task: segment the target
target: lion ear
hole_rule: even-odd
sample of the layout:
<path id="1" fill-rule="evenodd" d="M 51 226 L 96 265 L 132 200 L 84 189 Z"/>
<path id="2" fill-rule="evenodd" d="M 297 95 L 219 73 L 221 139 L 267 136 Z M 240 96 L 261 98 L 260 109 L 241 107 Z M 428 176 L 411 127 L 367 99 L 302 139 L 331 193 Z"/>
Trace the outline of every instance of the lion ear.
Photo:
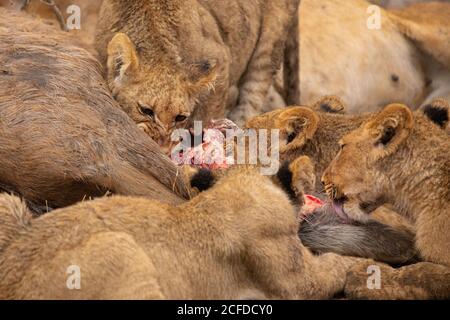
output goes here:
<path id="1" fill-rule="evenodd" d="M 197 93 L 206 89 L 213 89 L 215 85 L 215 81 L 217 77 L 218 71 L 218 65 L 217 60 L 213 59 L 208 60 L 204 60 L 194 63 L 188 64 L 187 69 L 189 84 L 188 90 L 193 94 Z"/>
<path id="2" fill-rule="evenodd" d="M 108 46 L 107 69 L 108 81 L 110 84 L 112 91 L 116 87 L 121 85 L 131 74 L 133 72 L 137 71 L 139 64 L 139 59 L 134 45 L 128 36 L 123 33 L 117 33 L 109 43 Z"/>
<path id="3" fill-rule="evenodd" d="M 330 95 L 332 96 L 325 96 L 321 98 L 313 104 L 312 108 L 314 111 L 338 114 L 345 114 L 346 112 L 346 107 L 342 99 L 337 96 Z"/>
<path id="4" fill-rule="evenodd" d="M 305 107 L 291 107 L 280 113 L 276 121 L 276 126 L 286 138 L 286 145 L 281 147 L 280 152 L 286 152 L 297 148 L 301 148 L 305 143 L 313 137 L 317 130 L 319 122 L 319 116 L 312 110 Z"/>
<path id="5" fill-rule="evenodd" d="M 407 106 L 400 104 L 392 104 L 385 107 L 373 120 L 368 122 L 369 129 L 372 135 L 375 139 L 375 145 L 384 149 L 383 153 L 387 155 L 397 150 L 402 143 L 409 136 L 414 124 L 414 120 L 412 112 Z"/>
<path id="6" fill-rule="evenodd" d="M 425 115 L 429 119 L 434 123 L 444 129 L 446 129 L 449 123 L 450 113 L 450 104 L 444 98 L 439 98 L 432 101 L 431 103 L 427 104 L 421 108 L 422 111 Z"/>

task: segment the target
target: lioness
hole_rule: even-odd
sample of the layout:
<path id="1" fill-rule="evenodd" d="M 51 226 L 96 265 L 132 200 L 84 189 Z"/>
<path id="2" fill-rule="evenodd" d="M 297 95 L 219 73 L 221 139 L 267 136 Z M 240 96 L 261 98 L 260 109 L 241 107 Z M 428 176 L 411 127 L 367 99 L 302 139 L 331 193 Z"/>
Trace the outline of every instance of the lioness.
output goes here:
<path id="1" fill-rule="evenodd" d="M 232 110 L 231 118 L 239 122 L 259 113 L 273 78 L 283 59 L 283 51 L 289 29 L 295 20 L 299 0 L 230 0 L 226 1 L 218 0 L 104 0 L 101 8 L 97 33 L 97 48 L 107 69 L 108 83 L 117 100 L 129 115 L 141 128 L 162 145 L 167 145 L 173 130 L 185 126 L 193 120 L 209 121 L 213 118 L 223 118 L 227 112 L 227 104 Z"/>
<path id="2" fill-rule="evenodd" d="M 24 14 L 19 14 L 0 8 L 0 123 L 0 188 L 9 191 L 14 191 L 45 210 L 66 206 L 90 197 L 103 196 L 110 190 L 114 193 L 154 197 L 170 203 L 179 203 L 188 197 L 187 189 L 179 174 L 178 169 L 159 149 L 157 144 L 139 130 L 134 123 L 120 108 L 111 96 L 101 73 L 101 66 L 93 56 L 79 46 L 76 39 Z"/>
<path id="3" fill-rule="evenodd" d="M 344 288 L 346 271 L 357 259 L 330 254 L 315 257 L 302 245 L 297 235 L 298 225 L 295 208 L 287 194 L 299 194 L 297 181 L 292 178 L 290 186 L 296 189 L 285 192 L 267 177 L 260 175 L 256 169 L 248 167 L 238 167 L 231 170 L 210 189 L 203 192 L 189 202 L 179 206 L 171 206 L 141 198 L 114 197 L 85 202 L 30 220 L 26 209 L 19 199 L 5 195 L 0 195 L 0 299 L 232 299 L 245 298 L 314 299 L 329 298 Z M 79 290 L 70 290 L 67 271 L 73 266 L 77 267 L 82 276 Z M 302 172 L 308 160 L 300 158 L 288 167 L 291 177 L 303 178 Z M 191 176 L 193 187 L 207 184 L 211 176 L 201 171 Z"/>
<path id="4" fill-rule="evenodd" d="M 445 131 L 441 130 L 420 113 L 412 113 L 407 106 L 399 104 L 393 104 L 385 107 L 383 111 L 373 116 L 360 127 L 342 138 L 340 142 L 341 150 L 324 173 L 323 178 L 326 190 L 339 213 L 357 221 L 367 221 L 371 212 L 384 203 L 392 203 L 397 212 L 406 215 L 416 225 L 416 246 L 423 260 L 428 262 L 404 267 L 397 270 L 385 266 L 381 266 L 381 290 L 371 290 L 367 288 L 367 265 L 360 265 L 350 272 L 350 279 L 345 290 L 351 298 L 450 298 L 450 292 L 450 186 L 450 140 Z"/>

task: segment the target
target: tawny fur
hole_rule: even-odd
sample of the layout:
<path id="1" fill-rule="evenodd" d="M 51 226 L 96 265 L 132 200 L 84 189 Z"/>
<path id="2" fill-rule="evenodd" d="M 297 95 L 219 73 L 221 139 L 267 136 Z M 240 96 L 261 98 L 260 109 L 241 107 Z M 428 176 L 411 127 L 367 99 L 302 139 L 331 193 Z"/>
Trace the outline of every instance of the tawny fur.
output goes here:
<path id="1" fill-rule="evenodd" d="M 231 110 L 230 117 L 239 122 L 259 113 L 275 74 L 283 59 L 283 51 L 288 32 L 296 16 L 299 0 L 229 0 L 149 0 L 145 1 L 105 0 L 101 9 L 97 33 L 97 48 L 107 69 L 107 78 L 112 91 L 124 110 L 149 134 L 162 145 L 168 145 L 173 129 L 185 127 L 194 120 L 208 121 L 214 118 L 222 118 Z"/>
<path id="2" fill-rule="evenodd" d="M 55 211 L 33 220 L 28 227 L 18 223 L 16 229 L 1 230 L 7 235 L 14 234 L 14 238 L 2 251 L 0 257 L 0 298 L 6 299 L 240 299 L 252 291 L 252 297 L 279 299 L 312 299 L 329 298 L 344 288 L 346 271 L 359 260 L 330 254 L 315 257 L 302 245 L 297 235 L 298 223 L 295 210 L 286 194 L 267 177 L 260 175 L 257 169 L 240 167 L 232 170 L 209 190 L 200 194 L 189 202 L 179 206 L 171 206 L 141 198 L 116 197 L 91 201 Z M 14 221 L 17 200 L 6 195 L 0 195 L 0 221 Z M 81 274 L 81 290 L 67 289 L 67 268 L 73 265 L 79 266 Z M 303 169 L 301 159 L 298 166 L 291 165 L 290 170 Z"/>
<path id="3" fill-rule="evenodd" d="M 332 198 L 344 199 L 343 209 L 350 218 L 361 221 L 367 220 L 370 210 L 364 208 L 372 208 L 383 203 L 391 203 L 397 212 L 405 215 L 414 223 L 416 230 L 416 246 L 422 259 L 428 262 L 404 267 L 397 270 L 382 266 L 382 282 L 380 291 L 367 289 L 366 263 L 357 267 L 349 273 L 350 279 L 346 287 L 347 294 L 353 298 L 411 299 L 450 298 L 450 234 L 450 210 L 450 140 L 446 132 L 431 122 L 421 113 L 412 113 L 406 106 L 399 104 L 388 105 L 382 112 L 368 119 L 361 127 L 342 138 L 341 143 L 344 146 L 325 172 L 323 178 L 327 190 Z"/>
<path id="4" fill-rule="evenodd" d="M 254 118 L 246 123 L 246 127 L 257 129 L 279 129 L 281 150 L 280 157 L 281 162 L 290 161 L 300 156 L 307 156 L 312 159 L 315 166 L 316 182 L 315 192 L 323 192 L 323 186 L 320 182 L 323 173 L 340 149 L 339 142 L 344 135 L 357 128 L 372 115 L 366 114 L 357 116 L 331 113 L 345 111 L 346 107 L 339 98 L 332 96 L 327 96 L 318 100 L 311 108 L 303 107 L 292 107 L 285 109 L 280 109 Z M 410 262 L 416 254 L 416 250 L 413 245 L 415 231 L 410 222 L 400 217 L 394 212 L 383 206 L 371 219 L 367 224 L 360 226 L 345 225 L 321 219 L 319 224 L 308 225 L 308 218 L 304 223 L 300 235 L 311 249 L 323 252 L 327 251 L 373 258 L 385 262 L 398 264 Z M 437 111 L 428 116 L 439 115 L 438 119 L 430 118 L 430 124 L 437 128 L 442 129 L 448 126 L 448 122 L 443 122 L 442 116 L 446 114 L 448 119 L 450 105 L 445 99 L 436 99 L 428 107 L 433 111 Z M 366 239 L 376 239 L 380 229 L 379 222 L 394 231 L 388 235 L 384 235 L 388 240 L 380 246 L 380 242 L 374 241 L 367 243 Z M 425 109 L 414 112 L 419 115 L 423 114 Z M 353 238 L 346 235 L 354 231 Z M 441 128 L 435 122 L 440 120 Z M 287 138 L 293 139 L 288 143 Z M 405 253 L 399 256 L 400 251 Z M 390 242 L 390 247 L 385 246 Z M 329 112 L 321 112 L 325 109 Z"/>
<path id="5" fill-rule="evenodd" d="M 381 22 L 381 29 L 370 30 L 367 25 L 375 16 L 375 11 L 368 11 L 370 3 L 363 0 L 303 0 L 300 9 L 300 66 L 297 76 L 299 82 L 300 100 L 295 104 L 310 105 L 321 96 L 331 94 L 340 96 L 347 106 L 349 113 L 357 113 L 377 111 L 388 103 L 400 102 L 416 108 L 439 96 L 450 99 L 450 32 L 449 27 L 450 3 L 443 2 L 418 4 L 402 10 L 390 11 L 380 8 Z"/>
<path id="6" fill-rule="evenodd" d="M 55 208 L 68 205 L 91 197 L 102 196 L 109 191 L 120 194 L 155 197 L 171 203 L 178 203 L 188 196 L 186 187 L 179 175 L 178 169 L 159 149 L 156 143 L 140 131 L 120 108 L 111 96 L 101 74 L 101 67 L 91 54 L 78 46 L 76 40 L 64 33 L 21 14 L 16 14 L 0 8 L 0 86 L 2 90 L 0 96 L 0 185 L 5 185 L 28 200 L 45 207 Z"/>
<path id="7" fill-rule="evenodd" d="M 288 162 L 292 161 L 300 156 L 307 156 L 312 159 L 316 170 L 316 179 L 318 191 L 320 191 L 320 180 L 323 173 L 340 149 L 339 141 L 346 134 L 356 129 L 365 121 L 373 115 L 373 113 L 366 113 L 359 115 L 350 115 L 346 114 L 348 108 L 339 97 L 333 96 L 324 96 L 313 103 L 311 107 L 305 106 L 294 106 L 278 109 L 255 117 L 246 122 L 245 129 L 278 129 L 280 133 L 280 162 Z M 439 109 L 444 110 L 447 114 L 447 118 L 450 114 L 450 102 L 441 98 L 437 98 L 430 102 L 429 106 L 434 109 Z M 430 119 L 431 125 L 435 125 L 435 119 Z M 416 111 L 417 114 L 423 114 L 423 109 Z M 444 129 L 448 131 L 448 122 L 446 122 Z M 288 141 L 289 137 L 293 141 Z"/>
<path id="8" fill-rule="evenodd" d="M 71 6 L 78 6 L 80 9 L 80 29 L 71 29 L 67 31 L 71 34 L 82 40 L 93 53 L 96 52 L 89 46 L 94 43 L 95 33 L 95 29 L 97 24 L 98 16 L 102 0 L 53 0 L 62 15 L 66 26 L 68 21 L 72 23 L 73 19 L 69 19 L 75 12 Z M 25 0 L 4 0 L 0 2 L 0 7 L 4 7 L 16 11 L 22 10 L 30 14 L 39 19 L 42 19 L 44 23 L 51 25 L 58 29 L 61 29 L 58 19 L 52 7 L 39 0 L 29 0 L 27 5 Z"/>

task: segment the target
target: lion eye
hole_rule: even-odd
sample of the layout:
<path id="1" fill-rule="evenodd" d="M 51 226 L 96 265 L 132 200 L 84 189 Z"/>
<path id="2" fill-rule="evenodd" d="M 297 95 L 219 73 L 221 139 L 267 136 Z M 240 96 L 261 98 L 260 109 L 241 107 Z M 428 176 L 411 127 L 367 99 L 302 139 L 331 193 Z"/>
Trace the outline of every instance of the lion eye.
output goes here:
<path id="1" fill-rule="evenodd" d="M 178 122 L 182 122 L 186 120 L 187 118 L 187 116 L 183 115 L 179 115 L 175 117 L 175 121 Z"/>
<path id="2" fill-rule="evenodd" d="M 154 118 L 154 112 L 151 108 L 144 106 L 140 104 L 138 104 L 140 112 L 144 115 L 145 115 L 151 118 Z"/>

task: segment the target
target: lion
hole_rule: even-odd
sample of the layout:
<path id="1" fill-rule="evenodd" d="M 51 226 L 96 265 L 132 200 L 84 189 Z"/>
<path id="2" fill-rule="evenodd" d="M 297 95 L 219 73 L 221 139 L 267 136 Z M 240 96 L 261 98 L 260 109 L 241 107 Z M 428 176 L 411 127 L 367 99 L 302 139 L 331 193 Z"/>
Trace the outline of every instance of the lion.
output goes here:
<path id="1" fill-rule="evenodd" d="M 237 122 L 241 122 L 259 112 L 276 72 L 283 60 L 283 50 L 291 27 L 295 22 L 299 0 L 259 0 L 255 1 L 233 0 L 228 1 L 214 0 L 149 0 L 145 1 L 105 0 L 101 8 L 96 39 L 96 45 L 106 69 L 108 83 L 116 99 L 131 118 L 160 145 L 167 146 L 172 132 L 178 128 L 184 128 L 195 120 L 208 122 L 214 118 L 222 118 L 228 114 Z"/>
<path id="2" fill-rule="evenodd" d="M 50 1 L 30 0 L 0 0 L 0 7 L 4 7 L 16 11 L 24 11 L 33 16 L 43 20 L 44 23 L 55 26 L 56 28 L 65 30 L 82 41 L 91 52 L 95 54 L 93 47 L 95 36 L 95 29 L 97 24 L 98 16 L 102 0 L 54 0 Z M 80 25 L 76 25 L 76 22 L 80 22 Z"/>
<path id="3" fill-rule="evenodd" d="M 324 173 L 323 180 L 327 192 L 338 213 L 357 221 L 367 221 L 374 210 L 385 203 L 391 203 L 397 212 L 405 216 L 414 223 L 416 231 L 415 245 L 424 262 L 396 269 L 380 265 L 382 282 L 380 290 L 371 290 L 367 288 L 367 264 L 358 265 L 350 271 L 346 292 L 351 298 L 413 299 L 450 298 L 450 236 L 448 232 L 450 225 L 449 207 L 450 202 L 450 139 L 446 132 L 428 120 L 424 114 L 411 112 L 409 108 L 402 104 L 391 104 L 364 122 L 359 128 L 344 136 L 340 142 L 341 150 Z"/>
<path id="4" fill-rule="evenodd" d="M 316 101 L 310 106 L 293 106 L 282 108 L 254 117 L 246 122 L 244 130 L 252 129 L 256 130 L 263 129 L 273 130 L 278 128 L 279 134 L 280 162 L 291 161 L 303 155 L 312 159 L 316 169 L 317 190 L 322 188 L 320 182 L 324 171 L 339 151 L 339 141 L 346 134 L 356 129 L 365 121 L 372 116 L 372 112 L 358 115 L 347 114 L 348 107 L 339 96 L 324 96 Z M 415 112 L 423 114 L 435 125 L 449 132 L 449 124 L 450 104 L 448 100 L 441 98 L 437 98 Z"/>
<path id="5" fill-rule="evenodd" d="M 315 166 L 316 181 L 315 192 L 321 192 L 324 186 L 319 182 L 325 170 L 339 151 L 339 140 L 346 134 L 357 128 L 373 114 L 351 115 L 345 114 L 347 108 L 341 99 L 335 96 L 325 96 L 317 101 L 310 107 L 290 107 L 273 111 L 254 118 L 248 121 L 246 125 L 246 129 L 280 129 L 280 162 L 290 161 L 300 156 L 305 155 L 312 159 Z M 400 216 L 390 208 L 383 206 L 374 212 L 370 221 L 366 223 L 343 222 L 335 217 L 332 211 L 317 212 L 302 223 L 299 234 L 305 245 L 315 252 L 332 252 L 375 259 L 389 264 L 398 265 L 407 264 L 418 260 L 418 254 L 414 244 L 415 230 L 411 223 Z M 414 113 L 425 115 L 432 124 L 441 129 L 448 128 L 448 124 L 450 105 L 445 99 L 435 99 L 430 103 Z"/>
<path id="6" fill-rule="evenodd" d="M 339 96 L 347 106 L 347 112 L 353 114 L 378 111 L 388 103 L 401 102 L 415 109 L 429 103 L 438 96 L 450 100 L 450 28 L 448 22 L 450 18 L 450 2 L 420 3 L 398 10 L 379 8 L 364 0 L 303 0 L 300 7 L 300 48 L 299 55 L 300 67 L 296 75 L 299 94 L 297 101 L 286 102 L 292 104 L 310 105 L 321 96 L 330 94 Z"/>
<path id="7" fill-rule="evenodd" d="M 78 45 L 77 39 L 22 13 L 15 13 L 0 7 L 0 85 L 2 89 L 0 93 L 0 189 L 18 194 L 34 204 L 42 214 L 54 208 L 63 207 L 91 197 L 101 197 L 110 192 L 124 195 L 147 196 L 173 204 L 180 203 L 189 198 L 187 183 L 180 178 L 179 170 L 149 137 L 136 127 L 135 123 L 124 113 L 111 95 L 103 78 L 100 64 L 90 53 Z"/>
<path id="8" fill-rule="evenodd" d="M 211 186 L 190 201 L 175 207 L 147 199 L 118 196 L 80 203 L 74 206 L 58 210 L 32 220 L 23 203 L 17 198 L 4 194 L 0 196 L 0 299 L 237 299 L 241 298 L 276 299 L 319 299 L 330 298 L 343 289 L 348 268 L 362 259 L 327 254 L 315 257 L 302 245 L 297 235 L 298 225 L 297 215 L 298 207 L 294 206 L 288 195 L 302 197 L 296 177 L 303 181 L 306 166 L 312 170 L 309 158 L 301 157 L 287 167 L 291 177 L 290 190 L 286 191 L 272 178 L 259 174 L 257 167 L 243 166 L 234 168 L 218 181 L 210 181 L 212 175 L 207 172 L 189 169 L 192 187 Z M 70 290 L 72 283 L 68 270 L 78 270 L 81 274 L 80 290 Z M 277 174 L 281 177 L 287 176 L 286 172 Z"/>

